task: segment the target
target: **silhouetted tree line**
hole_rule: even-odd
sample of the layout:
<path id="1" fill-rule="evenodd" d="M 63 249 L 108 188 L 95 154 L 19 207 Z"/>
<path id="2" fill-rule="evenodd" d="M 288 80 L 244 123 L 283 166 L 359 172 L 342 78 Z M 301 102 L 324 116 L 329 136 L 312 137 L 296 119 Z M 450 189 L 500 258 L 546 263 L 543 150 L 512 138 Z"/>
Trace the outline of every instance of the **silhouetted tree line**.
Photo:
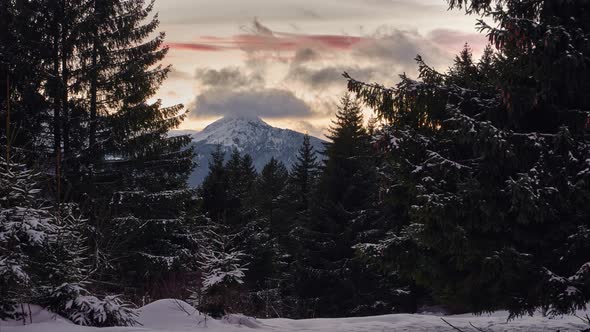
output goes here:
<path id="1" fill-rule="evenodd" d="M 399 283 L 376 265 L 355 254 L 354 246 L 376 236 L 378 226 L 383 220 L 378 211 L 377 159 L 368 130 L 364 126 L 360 106 L 347 95 L 343 98 L 328 137 L 330 141 L 320 155 L 310 145 L 309 135 L 305 137 L 295 163 L 289 171 L 281 162 L 272 158 L 258 175 L 254 170 L 251 158 L 234 150 L 227 161 L 220 146 L 213 152 L 208 174 L 199 190 L 203 213 L 210 217 L 214 223 L 226 226 L 225 231 L 245 255 L 243 262 L 247 269 L 241 289 L 242 311 L 267 317 L 319 317 L 386 313 L 391 312 L 395 301 L 400 306 L 397 310 L 415 311 L 416 303 L 409 298 L 407 290 L 396 287 Z"/>

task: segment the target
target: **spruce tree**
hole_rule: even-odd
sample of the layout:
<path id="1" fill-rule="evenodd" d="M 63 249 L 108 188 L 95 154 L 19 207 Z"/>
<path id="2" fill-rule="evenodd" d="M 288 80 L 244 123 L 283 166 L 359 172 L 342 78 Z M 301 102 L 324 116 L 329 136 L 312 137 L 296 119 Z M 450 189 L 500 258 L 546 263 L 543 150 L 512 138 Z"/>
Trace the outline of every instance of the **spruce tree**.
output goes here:
<path id="1" fill-rule="evenodd" d="M 325 160 L 319 176 L 317 189 L 314 193 L 314 203 L 309 211 L 302 211 L 297 222 L 297 228 L 292 232 L 296 245 L 302 251 L 296 255 L 295 268 L 299 270 L 296 285 L 296 291 L 313 313 L 308 312 L 301 314 L 305 316 L 311 315 L 334 316 L 350 314 L 358 304 L 355 294 L 357 289 L 352 278 L 355 237 L 353 231 L 356 222 L 363 214 L 375 185 L 371 156 L 369 138 L 364 127 L 360 107 L 350 96 L 344 95 L 329 136 L 332 142 L 326 143 Z"/>
<path id="2" fill-rule="evenodd" d="M 244 278 L 248 270 L 245 260 L 245 254 L 235 248 L 236 242 L 234 238 L 226 228 L 226 226 L 209 222 L 204 228 L 203 235 L 205 240 L 198 256 L 198 263 L 201 274 L 201 279 L 200 286 L 197 291 L 193 293 L 192 298 L 198 308 L 216 318 L 219 318 L 227 314 L 241 309 L 240 303 L 237 299 L 241 293 L 240 287 L 244 282 Z"/>
<path id="3" fill-rule="evenodd" d="M 55 234 L 56 226 L 49 210 L 43 208 L 36 181 L 38 174 L 28 169 L 22 164 L 18 164 L 0 157 L 1 164 L 0 169 L 0 252 L 0 276 L 1 288 L 0 317 L 5 318 L 13 312 L 17 304 L 32 302 L 34 297 L 35 289 L 40 281 L 35 266 L 35 261 L 32 256 L 42 252 L 48 244 L 56 241 Z"/>
<path id="4" fill-rule="evenodd" d="M 290 308 L 289 313 L 290 317 L 308 317 L 313 309 L 307 305 L 313 305 L 312 301 L 303 294 L 305 290 L 305 270 L 310 252 L 307 243 L 306 232 L 311 222 L 311 209 L 314 202 L 313 198 L 316 192 L 320 164 L 317 159 L 316 153 L 310 143 L 310 136 L 306 134 L 296 157 L 296 161 L 289 174 L 287 188 L 288 205 L 281 207 L 291 215 L 287 219 L 288 223 L 283 243 L 285 254 L 283 260 L 287 274 L 284 278 L 281 294 L 286 307 Z"/>
<path id="5" fill-rule="evenodd" d="M 252 158 L 248 155 L 242 156 L 237 149 L 233 149 L 229 159 L 224 164 L 225 154 L 219 144 L 210 156 L 212 156 L 209 166 L 209 172 L 199 189 L 199 192 L 203 199 L 203 209 L 214 222 L 227 226 L 227 229 L 235 234 L 248 231 L 243 227 L 253 220 L 254 213 L 253 200 L 254 186 L 257 175 L 252 163 Z M 244 232 L 242 238 L 247 237 Z"/>
<path id="6" fill-rule="evenodd" d="M 70 319 L 76 324 L 100 326 L 131 325 L 135 323 L 136 312 L 116 296 L 107 296 L 102 299 L 95 297 L 86 289 L 89 272 L 87 247 L 84 237 L 85 232 L 84 221 L 77 217 L 76 206 L 71 204 L 53 207 L 44 201 L 39 185 L 40 174 L 29 169 L 24 165 L 0 157 L 0 265 L 0 315 L 1 319 L 16 318 L 27 321 L 29 312 L 22 309 L 25 303 L 38 304 Z"/>
<path id="7" fill-rule="evenodd" d="M 569 313 L 584 306 L 590 296 L 587 258 L 581 258 L 577 240 L 585 237 L 588 209 L 587 165 L 581 161 L 588 153 L 587 130 L 588 108 L 588 70 L 581 59 L 587 52 L 588 41 L 578 37 L 588 32 L 586 4 L 576 1 L 567 4 L 512 1 L 450 1 L 451 7 L 461 7 L 494 19 L 497 29 L 480 20 L 480 28 L 487 31 L 497 52 L 493 57 L 488 49 L 478 65 L 469 64 L 467 52 L 463 52 L 448 73 L 439 73 L 418 58 L 420 73 L 418 82 L 402 75 L 402 81 L 393 88 L 359 82 L 349 77 L 349 89 L 356 93 L 388 123 L 380 135 L 380 144 L 389 155 L 384 165 L 388 173 L 383 188 L 400 214 L 408 217 L 392 227 L 390 236 L 384 239 L 378 251 L 386 254 L 391 264 L 433 293 L 435 299 L 458 311 L 481 311 L 508 309 L 514 315 L 529 313 L 540 307 L 553 314 Z"/>
<path id="8" fill-rule="evenodd" d="M 256 184 L 256 203 L 259 209 L 259 214 L 268 222 L 272 232 L 283 233 L 286 225 L 282 224 L 284 220 L 281 209 L 284 205 L 288 175 L 288 171 L 282 162 L 278 161 L 273 157 L 264 167 L 261 172 Z"/>
<path id="9" fill-rule="evenodd" d="M 155 34 L 159 21 L 152 16 L 153 2 L 108 0 L 98 1 L 33 0 L 29 1 L 7 1 L 0 4 L 1 27 L 4 31 L 0 48 L 0 72 L 3 88 L 0 94 L 1 129 L 0 142 L 6 149 L 7 160 L 17 152 L 27 166 L 36 169 L 47 176 L 41 195 L 54 203 L 60 232 L 67 240 L 60 241 L 75 251 L 84 247 L 85 263 L 93 263 L 85 270 L 93 274 L 84 278 L 96 283 L 77 283 L 78 257 L 68 257 L 62 246 L 48 248 L 47 268 L 48 284 L 36 289 L 37 302 L 69 317 L 76 314 L 78 323 L 100 325 L 114 324 L 120 318 L 91 317 L 101 307 L 123 307 L 117 298 L 99 299 L 92 296 L 94 290 L 128 292 L 134 295 L 169 296 L 155 291 L 172 274 L 196 270 L 195 264 L 185 264 L 197 245 L 191 227 L 202 216 L 194 214 L 194 194 L 186 188 L 186 179 L 192 167 L 192 151 L 187 146 L 190 140 L 187 136 L 169 137 L 168 131 L 176 127 L 185 117 L 182 106 L 161 107 L 161 102 L 148 103 L 171 68 L 158 65 L 168 51 L 163 45 L 163 34 Z M 75 304 L 65 311 L 60 304 L 70 300 Z M 65 286 L 59 289 L 53 287 L 58 279 Z M 91 302 L 75 303 L 84 297 Z"/>
<path id="10" fill-rule="evenodd" d="M 347 94 L 342 99 L 335 119 L 327 137 L 331 141 L 325 144 L 325 149 L 323 153 L 326 157 L 319 183 L 320 189 L 325 195 L 326 201 L 333 204 L 339 204 L 350 210 L 363 205 L 367 197 L 366 193 L 371 189 L 362 185 L 365 166 L 370 156 L 370 146 L 369 137 L 363 124 L 363 116 L 359 104 Z"/>
<path id="11" fill-rule="evenodd" d="M 148 103 L 171 68 L 158 65 L 168 51 L 163 46 L 164 33 L 153 35 L 159 24 L 157 17 L 150 17 L 154 5 L 141 0 L 125 2 L 118 1 L 93 3 L 91 24 L 101 25 L 97 27 L 90 26 L 88 31 L 89 59 L 90 63 L 88 83 L 91 121 L 89 126 L 87 167 L 89 177 L 81 180 L 79 190 L 90 200 L 85 202 L 91 220 L 102 234 L 96 241 L 96 251 L 104 254 L 105 263 L 100 256 L 96 258 L 103 280 L 123 279 L 122 284 L 133 285 L 135 296 L 144 296 L 138 292 L 153 292 L 159 282 L 166 282 L 167 272 L 179 271 L 178 260 L 191 245 L 180 238 L 187 228 L 187 209 L 192 200 L 193 195 L 186 185 L 186 180 L 193 166 L 191 149 L 186 147 L 191 139 L 187 136 L 169 137 L 168 132 L 180 124 L 186 115 L 181 105 L 162 107 L 160 101 Z M 110 23 L 103 27 L 105 21 Z"/>
<path id="12" fill-rule="evenodd" d="M 218 144 L 215 149 L 211 154 L 211 159 L 209 162 L 209 172 L 208 174 L 199 188 L 199 193 L 203 200 L 203 209 L 214 222 L 221 223 L 223 220 L 226 207 L 227 195 L 227 185 L 226 174 L 224 166 L 225 153 L 223 151 L 221 145 Z"/>
<path id="13" fill-rule="evenodd" d="M 22 153 L 29 165 L 42 165 L 42 172 L 52 175 L 52 185 L 47 187 L 57 204 L 77 202 L 93 231 L 88 240 L 95 254 L 93 261 L 98 280 L 112 272 L 119 253 L 107 251 L 113 248 L 110 236 L 118 225 L 112 226 L 120 218 L 139 218 L 136 228 L 147 221 L 141 212 L 123 204 L 135 204 L 124 199 L 130 196 L 143 196 L 145 201 L 155 200 L 161 194 L 161 202 L 169 201 L 170 205 L 161 207 L 169 220 L 182 220 L 183 211 L 174 212 L 177 203 L 165 198 L 174 195 L 187 205 L 192 194 L 188 192 L 185 183 L 192 166 L 192 150 L 187 148 L 189 136 L 170 137 L 167 132 L 179 125 L 185 116 L 181 105 L 161 108 L 161 102 L 148 103 L 171 68 L 158 65 L 168 51 L 163 45 L 164 34 L 155 34 L 159 23 L 157 16 L 151 17 L 153 3 L 142 0 L 124 1 L 115 0 L 97 1 L 34 0 L 30 1 L 9 1 L 1 3 L 2 27 L 10 33 L 3 34 L 0 55 L 4 87 L 9 91 L 10 103 L 6 102 L 6 94 L 2 92 L 2 133 L 2 143 Z"/>
<path id="14" fill-rule="evenodd" d="M 250 156 L 246 155 L 242 156 L 238 150 L 234 148 L 225 166 L 226 178 L 227 206 L 226 206 L 224 223 L 228 225 L 239 226 L 244 225 L 252 218 L 252 213 L 247 202 L 251 196 L 255 179 L 257 175 L 252 164 L 252 160 Z"/>
<path id="15" fill-rule="evenodd" d="M 285 242 L 288 231 L 288 221 L 289 213 L 287 207 L 286 187 L 289 173 L 283 163 L 272 157 L 262 170 L 256 182 L 253 194 L 253 201 L 256 208 L 256 216 L 248 226 L 249 232 L 246 236 L 245 248 L 249 257 L 250 273 L 247 280 L 250 290 L 256 296 L 252 298 L 264 317 L 275 317 L 283 311 L 283 305 L 281 290 L 285 285 L 286 266 L 284 261 L 285 249 Z"/>
<path id="16" fill-rule="evenodd" d="M 306 134 L 302 144 L 298 151 L 296 162 L 292 167 L 290 174 L 290 182 L 292 193 L 298 211 L 302 211 L 308 209 L 310 205 L 311 195 L 313 192 L 319 170 L 319 163 L 315 152 L 310 142 L 310 136 Z"/>
<path id="17" fill-rule="evenodd" d="M 454 65 L 449 69 L 447 78 L 448 84 L 454 84 L 466 88 L 474 88 L 478 78 L 478 70 L 477 65 L 474 60 L 472 51 L 469 45 L 465 44 L 464 48 L 462 50 L 459 55 L 455 57 L 454 61 Z"/>

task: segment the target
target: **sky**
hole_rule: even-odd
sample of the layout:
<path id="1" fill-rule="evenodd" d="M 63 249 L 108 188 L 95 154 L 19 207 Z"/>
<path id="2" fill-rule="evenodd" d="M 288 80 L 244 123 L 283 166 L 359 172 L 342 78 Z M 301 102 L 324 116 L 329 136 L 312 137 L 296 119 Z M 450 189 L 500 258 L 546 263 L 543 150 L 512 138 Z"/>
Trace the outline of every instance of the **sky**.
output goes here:
<path id="1" fill-rule="evenodd" d="M 466 42 L 470 44 L 476 57 L 480 55 L 486 44 L 486 38 L 475 30 L 476 17 L 464 15 L 460 10 L 449 11 L 444 0 L 157 0 L 155 9 L 161 22 L 160 29 L 166 33 L 166 43 L 170 50 L 163 63 L 172 65 L 172 71 L 156 95 L 165 105 L 184 104 L 189 114 L 180 129 L 200 130 L 218 118 L 228 115 L 259 116 L 272 125 L 308 133 L 322 138 L 337 109 L 338 102 L 346 90 L 346 82 L 341 73 L 345 71 L 357 79 L 391 86 L 397 82 L 400 74 L 405 73 L 412 77 L 416 76 L 415 56 L 419 54 L 432 66 L 444 71 Z M 371 115 L 366 109 L 366 119 Z"/>

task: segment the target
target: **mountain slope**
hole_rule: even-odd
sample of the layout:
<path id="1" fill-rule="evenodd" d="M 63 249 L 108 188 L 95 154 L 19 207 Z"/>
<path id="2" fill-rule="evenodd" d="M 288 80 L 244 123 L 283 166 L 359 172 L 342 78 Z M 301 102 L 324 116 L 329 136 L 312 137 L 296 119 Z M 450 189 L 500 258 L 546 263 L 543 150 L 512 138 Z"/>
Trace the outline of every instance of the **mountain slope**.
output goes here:
<path id="1" fill-rule="evenodd" d="M 248 154 L 252 157 L 256 170 L 260 171 L 269 160 L 274 157 L 282 162 L 290 169 L 296 159 L 297 152 L 303 141 L 304 134 L 291 130 L 272 127 L 259 118 L 239 117 L 225 117 L 209 125 L 200 132 L 192 135 L 193 139 L 192 145 L 195 149 L 197 166 L 191 175 L 189 181 L 189 185 L 196 186 L 200 184 L 208 173 L 208 166 L 211 154 L 217 144 L 221 144 L 228 157 L 234 147 L 242 154 Z M 312 136 L 311 143 L 317 152 L 323 150 L 323 141 Z"/>

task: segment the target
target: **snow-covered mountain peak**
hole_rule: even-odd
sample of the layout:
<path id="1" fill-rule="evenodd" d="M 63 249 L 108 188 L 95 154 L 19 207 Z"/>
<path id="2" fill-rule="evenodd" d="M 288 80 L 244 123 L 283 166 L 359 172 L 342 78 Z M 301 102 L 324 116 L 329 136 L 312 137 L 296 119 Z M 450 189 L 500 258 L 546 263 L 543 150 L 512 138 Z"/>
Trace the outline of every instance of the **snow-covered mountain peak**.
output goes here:
<path id="1" fill-rule="evenodd" d="M 237 148 L 239 151 L 243 151 L 246 146 L 252 143 L 267 145 L 272 143 L 276 144 L 285 139 L 291 139 L 295 132 L 290 130 L 275 128 L 271 126 L 258 117 L 234 116 L 227 116 L 212 123 L 206 127 L 200 132 L 193 135 L 193 142 L 203 142 L 209 144 L 220 144 L 227 147 Z"/>
<path id="2" fill-rule="evenodd" d="M 243 154 L 249 154 L 252 158 L 255 166 L 258 171 L 273 157 L 281 161 L 289 168 L 296 159 L 297 152 L 303 141 L 304 134 L 288 129 L 282 129 L 273 127 L 257 117 L 239 116 L 227 116 L 212 123 L 206 127 L 202 131 L 192 135 L 194 148 L 197 154 L 197 167 L 191 176 L 190 183 L 197 186 L 207 174 L 208 160 L 216 145 L 220 144 L 226 152 L 226 157 L 235 148 Z M 310 141 L 317 151 L 323 150 L 322 140 L 312 137 Z"/>
<path id="3" fill-rule="evenodd" d="M 253 116 L 230 115 L 232 116 L 226 116 L 212 123 L 205 127 L 201 133 L 205 133 L 214 131 L 221 128 L 226 129 L 245 127 L 249 126 L 253 126 L 272 127 L 265 122 L 259 117 Z"/>

